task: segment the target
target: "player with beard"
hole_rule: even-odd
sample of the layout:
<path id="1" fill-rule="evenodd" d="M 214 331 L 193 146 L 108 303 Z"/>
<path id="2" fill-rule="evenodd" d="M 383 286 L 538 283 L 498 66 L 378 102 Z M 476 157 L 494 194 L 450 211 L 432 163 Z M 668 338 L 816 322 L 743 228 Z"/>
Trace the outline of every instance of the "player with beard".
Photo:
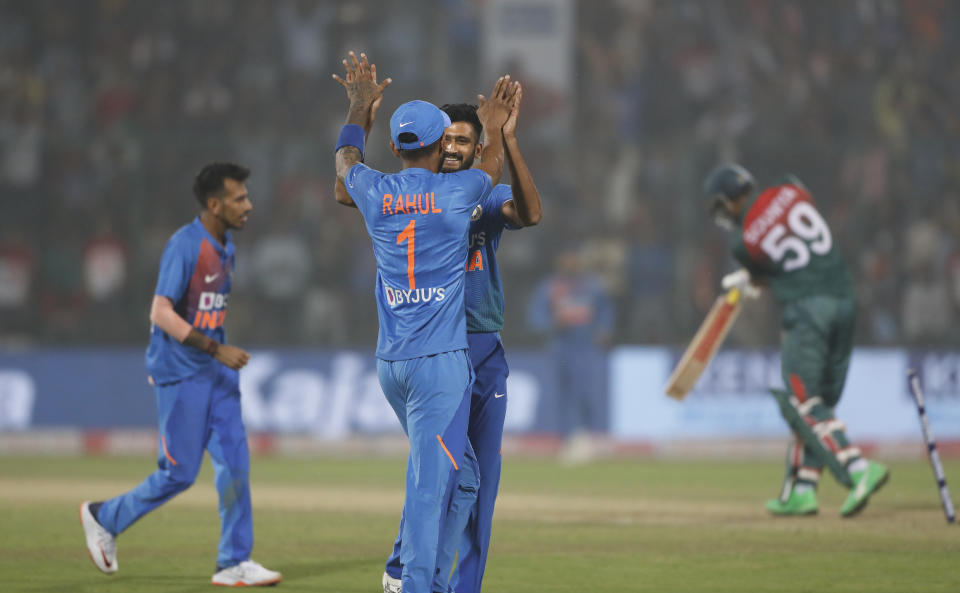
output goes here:
<path id="1" fill-rule="evenodd" d="M 460 534 L 449 529 L 451 503 L 457 491 L 476 491 L 476 463 L 465 463 L 473 373 L 469 358 L 464 293 L 471 215 L 501 176 L 504 148 L 501 131 L 513 111 L 517 89 L 506 76 L 499 78 L 488 101 L 479 96 L 478 118 L 490 127 L 491 142 L 483 149 L 483 163 L 477 168 L 440 175 L 445 130 L 451 123 L 444 111 L 425 101 L 409 101 L 396 109 L 390 119 L 391 150 L 401 161 L 401 171 L 391 174 L 371 169 L 362 163 L 364 146 L 383 92 L 390 79 L 377 83 L 375 66 L 361 53 L 359 60 L 353 53 L 344 63 L 346 77 L 334 77 L 345 88 L 351 107 L 334 151 L 337 177 L 335 196 L 340 204 L 358 208 L 364 219 L 377 263 L 377 302 L 379 326 L 377 364 L 379 382 L 410 442 L 405 498 L 397 554 L 402 564 L 395 587 L 410 593 L 436 592 L 434 582 L 445 551 L 448 534 Z"/>
<path id="2" fill-rule="evenodd" d="M 467 463 L 475 463 L 480 478 L 478 485 L 460 481 L 445 527 L 450 535 L 443 539 L 449 543 L 438 554 L 438 571 L 433 590 L 478 593 L 481 587 L 491 535 L 492 520 L 501 472 L 501 446 L 507 402 L 506 380 L 509 372 L 499 332 L 503 329 L 504 295 L 496 258 L 496 252 L 504 229 L 517 229 L 538 224 L 541 218 L 541 198 L 519 148 L 516 132 L 522 89 L 517 82 L 516 102 L 502 130 L 505 155 L 512 184 L 497 184 L 477 205 L 471 219 L 465 295 L 469 354 L 476 377 L 472 389 L 468 429 Z M 483 150 L 483 127 L 477 115 L 477 106 L 461 103 L 441 106 L 452 122 L 443 135 L 442 174 L 471 169 Z M 401 541 L 399 536 L 386 567 L 383 581 L 385 593 L 399 593 L 402 566 L 399 555 Z M 458 551 L 457 570 L 447 584 L 447 578 Z M 459 548 L 452 547 L 459 539 Z"/>

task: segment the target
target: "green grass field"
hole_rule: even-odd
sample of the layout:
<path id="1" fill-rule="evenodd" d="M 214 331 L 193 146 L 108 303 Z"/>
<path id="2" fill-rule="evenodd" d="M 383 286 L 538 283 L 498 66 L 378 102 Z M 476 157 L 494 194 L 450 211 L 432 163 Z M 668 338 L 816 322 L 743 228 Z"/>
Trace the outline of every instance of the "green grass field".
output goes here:
<path id="1" fill-rule="evenodd" d="M 774 519 L 764 515 L 762 501 L 776 493 L 782 469 L 777 462 L 733 462 L 618 460 L 568 468 L 544 459 L 507 459 L 484 588 L 489 593 L 634 592 L 895 592 L 960 592 L 960 528 L 945 523 L 929 466 L 924 460 L 892 463 L 892 480 L 856 519 L 841 519 L 838 514 L 844 494 L 826 475 L 821 490 L 821 513 L 816 518 Z M 111 577 L 100 574 L 88 559 L 77 514 L 78 502 L 115 495 L 137 484 L 153 468 L 150 458 L 80 458 L 0 457 L 0 592 L 210 592 L 219 524 L 209 463 L 192 489 L 140 521 L 118 539 L 120 573 Z M 256 543 L 254 558 L 284 573 L 283 592 L 376 593 L 401 506 L 404 468 L 402 459 L 258 459 L 252 461 Z M 947 474 L 960 489 L 960 461 L 947 463 Z"/>

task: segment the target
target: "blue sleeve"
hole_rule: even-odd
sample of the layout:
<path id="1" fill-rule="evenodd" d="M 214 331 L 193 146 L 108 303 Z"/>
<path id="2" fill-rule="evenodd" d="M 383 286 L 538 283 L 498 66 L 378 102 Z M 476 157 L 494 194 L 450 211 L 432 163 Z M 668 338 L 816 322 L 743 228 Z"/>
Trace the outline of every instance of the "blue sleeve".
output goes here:
<path id="1" fill-rule="evenodd" d="M 193 274 L 197 258 L 190 248 L 188 243 L 174 236 L 167 244 L 162 255 L 155 294 L 170 298 L 175 305 L 182 297 L 186 293 L 190 279 Z"/>
<path id="2" fill-rule="evenodd" d="M 487 173 L 479 169 L 467 169 L 454 173 L 449 173 L 445 175 L 454 175 L 458 176 L 458 181 L 464 183 L 465 187 L 464 195 L 468 201 L 468 205 L 475 205 L 481 203 L 483 199 L 491 193 L 492 187 L 491 179 Z"/>
<path id="3" fill-rule="evenodd" d="M 512 230 L 517 228 L 512 225 L 503 217 L 502 208 L 506 202 L 513 200 L 512 188 L 507 184 L 498 184 L 492 188 L 491 192 L 485 197 L 483 204 L 483 211 L 491 217 L 491 220 L 498 222 L 505 228 Z"/>
<path id="4" fill-rule="evenodd" d="M 366 214 L 367 208 L 370 202 L 369 191 L 374 182 L 382 175 L 379 171 L 374 170 L 362 163 L 357 163 L 349 170 L 345 179 L 345 185 L 348 193 L 360 210 Z"/>

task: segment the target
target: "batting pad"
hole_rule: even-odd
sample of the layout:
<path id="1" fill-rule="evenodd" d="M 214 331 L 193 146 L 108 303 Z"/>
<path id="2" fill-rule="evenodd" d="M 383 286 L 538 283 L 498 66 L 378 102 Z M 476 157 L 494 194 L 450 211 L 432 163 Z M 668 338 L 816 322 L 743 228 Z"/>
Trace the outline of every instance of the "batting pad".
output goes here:
<path id="1" fill-rule="evenodd" d="M 813 428 L 819 422 L 811 416 L 803 413 L 798 409 L 799 403 L 789 392 L 771 388 L 770 391 L 778 403 L 782 415 L 794 433 L 830 470 L 838 481 L 848 488 L 853 488 L 853 482 L 847 470 L 837 457 L 824 443 Z"/>

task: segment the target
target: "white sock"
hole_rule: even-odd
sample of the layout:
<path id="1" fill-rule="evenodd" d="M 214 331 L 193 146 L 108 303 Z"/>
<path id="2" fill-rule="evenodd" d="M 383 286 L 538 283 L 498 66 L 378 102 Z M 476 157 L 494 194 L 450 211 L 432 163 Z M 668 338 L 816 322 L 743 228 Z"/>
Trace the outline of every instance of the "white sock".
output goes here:
<path id="1" fill-rule="evenodd" d="M 798 494 L 804 494 L 814 489 L 813 485 L 808 483 L 798 483 L 794 488 L 794 492 Z"/>
<path id="2" fill-rule="evenodd" d="M 847 469 L 849 473 L 856 473 L 864 471 L 868 468 L 867 460 L 861 457 L 851 462 L 847 465 Z"/>

